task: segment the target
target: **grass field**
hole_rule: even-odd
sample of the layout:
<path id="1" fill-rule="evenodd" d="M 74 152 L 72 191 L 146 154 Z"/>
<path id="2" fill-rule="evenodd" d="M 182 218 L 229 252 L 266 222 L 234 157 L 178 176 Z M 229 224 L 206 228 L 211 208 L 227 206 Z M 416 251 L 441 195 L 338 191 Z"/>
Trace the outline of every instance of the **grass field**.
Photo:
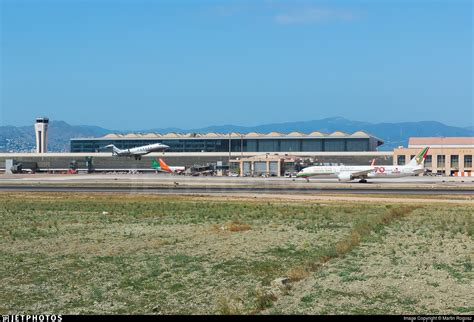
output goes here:
<path id="1" fill-rule="evenodd" d="M 473 207 L 469 205 L 416 204 L 304 201 L 211 198 L 206 197 L 47 193 L 14 194 L 2 193 L 0 197 L 0 217 L 2 224 L 0 235 L 0 286 L 0 313 L 54 313 L 241 314 L 257 313 L 270 314 L 352 314 L 356 313 L 377 314 L 474 314 L 473 282 L 474 234 Z"/>

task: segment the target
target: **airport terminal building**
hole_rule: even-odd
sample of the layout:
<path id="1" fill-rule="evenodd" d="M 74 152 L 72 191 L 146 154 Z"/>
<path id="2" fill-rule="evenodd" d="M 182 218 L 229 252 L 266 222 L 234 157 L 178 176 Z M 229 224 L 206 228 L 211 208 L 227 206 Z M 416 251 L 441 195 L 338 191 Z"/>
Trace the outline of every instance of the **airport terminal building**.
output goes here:
<path id="1" fill-rule="evenodd" d="M 450 176 L 472 176 L 474 169 L 473 165 L 474 145 L 474 137 L 410 137 L 407 148 L 400 147 L 394 150 L 393 155 L 394 165 L 403 165 L 409 162 L 419 151 L 425 147 L 431 147 L 425 161 L 425 168 L 428 173 Z"/>
<path id="2" fill-rule="evenodd" d="M 70 153 L 81 153 L 104 152 L 104 147 L 112 144 L 121 149 L 127 149 L 139 146 L 156 143 L 162 143 L 170 146 L 169 153 L 214 152 L 226 153 L 231 152 L 263 153 L 284 152 L 290 153 L 301 152 L 361 152 L 376 151 L 378 146 L 383 145 L 383 140 L 362 131 L 358 131 L 350 134 L 339 131 L 327 134 L 316 131 L 308 134 L 299 132 L 285 133 L 273 132 L 265 134 L 253 132 L 244 134 L 240 133 L 230 133 L 226 134 L 216 133 L 189 133 L 185 134 L 175 133 L 160 134 L 156 133 L 140 134 L 111 134 L 98 138 L 71 138 Z"/>
<path id="3" fill-rule="evenodd" d="M 39 171 L 46 172 L 67 170 L 73 162 L 79 169 L 97 171 L 123 171 L 128 170 L 151 171 L 151 162 L 162 156 L 170 166 L 184 166 L 188 168 L 194 166 L 205 166 L 211 164 L 224 169 L 231 167 L 232 160 L 242 160 L 246 158 L 260 158 L 265 159 L 255 168 L 267 170 L 274 175 L 283 175 L 285 167 L 276 168 L 273 159 L 278 159 L 281 164 L 291 164 L 290 160 L 302 160 L 306 162 L 324 163 L 369 164 L 372 159 L 376 158 L 380 164 L 392 164 L 392 153 L 387 151 L 377 151 L 377 147 L 384 143 L 381 139 L 361 131 L 350 134 L 339 131 L 328 134 L 315 131 L 311 133 L 292 132 L 287 134 L 274 132 L 264 134 L 260 133 L 193 133 L 181 134 L 177 133 L 159 134 L 155 133 L 141 134 L 109 134 L 103 137 L 95 138 L 71 138 L 70 143 L 70 153 L 52 153 L 36 154 L 26 153 L 0 154 L 0 168 L 6 168 L 7 161 L 14 164 L 22 163 L 24 168 L 35 168 Z M 153 152 L 144 156 L 139 161 L 133 158 L 113 156 L 110 150 L 103 148 L 111 143 L 122 150 L 153 143 L 162 143 L 171 147 L 165 152 Z"/>
<path id="4" fill-rule="evenodd" d="M 152 171 L 151 162 L 162 156 L 170 166 L 203 166 L 212 164 L 218 167 L 243 174 L 249 173 L 253 175 L 267 174 L 280 176 L 289 171 L 294 171 L 295 166 L 344 164 L 349 165 L 360 165 L 369 164 L 375 158 L 377 165 L 404 165 L 421 149 L 427 146 L 431 147 L 425 163 L 427 173 L 447 175 L 470 176 L 474 170 L 472 161 L 474 145 L 474 137 L 456 138 L 410 138 L 407 149 L 400 147 L 392 151 L 376 151 L 384 141 L 361 130 L 350 134 L 338 131 L 329 134 L 315 131 L 310 133 L 293 132 L 289 133 L 270 132 L 265 134 L 259 133 L 185 133 L 110 134 L 97 138 L 71 138 L 69 153 L 8 153 L 0 154 L 0 171 L 10 169 L 13 165 L 21 163 L 24 167 L 43 172 L 65 171 L 75 163 L 79 169 L 94 171 Z M 112 144 L 122 149 L 128 149 L 153 143 L 162 143 L 171 147 L 165 152 L 154 152 L 143 156 L 142 161 L 131 158 L 114 156 L 105 146 Z"/>

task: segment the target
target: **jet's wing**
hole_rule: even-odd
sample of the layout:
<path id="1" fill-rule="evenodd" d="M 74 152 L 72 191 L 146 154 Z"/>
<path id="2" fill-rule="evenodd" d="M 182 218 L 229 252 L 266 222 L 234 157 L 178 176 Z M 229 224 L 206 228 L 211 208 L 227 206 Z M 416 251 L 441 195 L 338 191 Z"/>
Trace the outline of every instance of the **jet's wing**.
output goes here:
<path id="1" fill-rule="evenodd" d="M 151 152 L 149 151 L 143 150 L 145 151 L 138 151 L 130 153 L 133 155 L 137 155 L 142 156 L 147 154 Z"/>
<path id="2" fill-rule="evenodd" d="M 375 170 L 372 168 L 370 169 L 360 171 L 352 172 L 350 173 L 353 178 L 364 177 L 365 177 L 371 172 Z"/>

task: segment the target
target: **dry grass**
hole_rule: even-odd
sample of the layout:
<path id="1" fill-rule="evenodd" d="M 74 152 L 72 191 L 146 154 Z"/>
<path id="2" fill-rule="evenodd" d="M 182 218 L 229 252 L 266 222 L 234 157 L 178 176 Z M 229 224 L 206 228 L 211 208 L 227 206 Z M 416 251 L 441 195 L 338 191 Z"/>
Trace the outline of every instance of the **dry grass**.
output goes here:
<path id="1" fill-rule="evenodd" d="M 230 222 L 223 224 L 217 224 L 213 225 L 215 231 L 226 231 L 235 232 L 246 231 L 251 229 L 251 227 L 249 224 L 243 223 L 239 221 L 232 221 L 234 222 Z"/>
<path id="2" fill-rule="evenodd" d="M 2 225 L 0 232 L 0 260 L 9 264 L 0 267 L 0 282 L 2 289 L 0 296 L 0 313 L 32 312 L 152 314 L 160 312 L 164 314 L 239 314 L 256 313 L 273 306 L 298 292 L 298 288 L 292 288 L 290 293 L 274 293 L 270 286 L 277 278 L 288 277 L 294 286 L 304 285 L 315 276 L 327 274 L 328 268 L 347 259 L 370 240 L 381 250 L 386 246 L 378 243 L 385 230 L 425 213 L 431 214 L 422 218 L 425 222 L 420 226 L 435 225 L 441 234 L 455 234 L 467 240 L 472 239 L 473 225 L 466 206 L 425 206 L 421 209 L 373 203 L 294 201 L 228 200 L 206 197 L 87 194 L 0 194 L 0 218 Z M 454 263 L 444 263 L 441 257 L 434 270 L 448 274 L 459 280 L 467 279 Z M 348 283 L 354 279 L 359 282 L 365 278 L 362 273 L 346 273 L 341 283 Z M 427 234 L 425 245 L 438 242 L 438 237 L 423 229 L 419 234 Z M 458 264 L 466 270 L 472 269 L 471 261 L 464 259 Z M 431 215 L 441 214 L 433 224 Z M 394 308 L 386 307 L 385 313 L 394 312 Z M 387 268 L 388 272 L 395 275 L 400 274 Z M 328 304 L 334 299 L 326 298 Z"/>
<path id="3" fill-rule="evenodd" d="M 287 274 L 287 275 L 291 282 L 294 282 L 299 281 L 309 276 L 310 272 L 307 267 L 299 266 L 292 268 Z"/>
<path id="4" fill-rule="evenodd" d="M 242 314 L 241 307 L 237 302 L 236 300 L 225 298 L 227 297 L 220 297 L 218 301 L 218 308 L 217 310 L 219 314 L 224 315 L 238 315 Z"/>
<path id="5" fill-rule="evenodd" d="M 336 250 L 339 256 L 343 255 L 359 245 L 362 237 L 366 236 L 376 229 L 380 229 L 384 226 L 388 225 L 393 221 L 401 218 L 408 215 L 417 209 L 422 208 L 419 206 L 405 206 L 393 207 L 389 205 L 385 207 L 387 207 L 388 211 L 380 216 L 374 218 L 370 221 L 362 221 L 356 224 L 350 234 L 342 240 L 336 244 Z"/>
<path id="6" fill-rule="evenodd" d="M 251 313 L 257 313 L 272 306 L 274 301 L 275 301 L 279 298 L 271 291 L 267 290 L 259 288 L 258 288 L 255 295 L 256 301 L 256 306 L 255 310 Z"/>
<path id="7" fill-rule="evenodd" d="M 353 235 L 354 241 L 346 240 L 347 244 L 357 244 L 358 239 L 359 246 L 341 256 L 329 261 L 324 267 L 293 286 L 291 296 L 280 298 L 267 313 L 276 312 L 306 314 L 388 314 L 426 314 L 430 315 L 447 314 L 474 314 L 472 303 L 472 282 L 474 278 L 472 267 L 474 244 L 469 232 L 473 225 L 473 213 L 470 207 L 444 207 L 429 205 L 416 209 L 399 209 L 394 205 L 387 208 L 386 214 L 373 221 L 386 224 L 375 226 L 371 233 L 360 236 Z M 362 230 L 367 231 L 368 224 L 362 220 L 352 231 Z"/>
<path id="8" fill-rule="evenodd" d="M 297 282 L 307 278 L 310 274 L 310 272 L 314 272 L 320 268 L 326 263 L 332 259 L 343 257 L 360 244 L 361 238 L 370 234 L 375 230 L 379 230 L 394 220 L 407 216 L 415 210 L 420 208 L 420 206 L 401 206 L 393 208 L 392 206 L 386 206 L 387 211 L 378 216 L 372 217 L 364 217 L 355 224 L 353 229 L 349 232 L 347 236 L 343 238 L 334 246 L 330 246 L 324 250 L 322 255 L 317 260 L 317 262 L 311 261 L 306 261 L 304 265 L 296 266 L 291 269 L 287 274 L 287 276 L 292 283 Z M 271 306 L 267 302 L 271 300 L 276 301 L 278 297 L 275 296 L 271 297 L 265 297 L 258 300 L 257 310 L 264 310 Z M 352 213 L 352 209 L 345 209 L 345 213 Z"/>

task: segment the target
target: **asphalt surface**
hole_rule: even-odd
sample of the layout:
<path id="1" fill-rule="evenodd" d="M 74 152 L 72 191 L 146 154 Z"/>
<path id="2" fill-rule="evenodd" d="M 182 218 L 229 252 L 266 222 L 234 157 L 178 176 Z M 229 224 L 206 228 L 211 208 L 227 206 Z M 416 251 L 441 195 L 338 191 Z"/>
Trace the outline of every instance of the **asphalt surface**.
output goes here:
<path id="1" fill-rule="evenodd" d="M 309 183 L 302 179 L 283 178 L 241 177 L 202 177 L 176 176 L 159 173 L 161 174 L 91 174 L 69 175 L 28 174 L 24 175 L 0 175 L 0 191 L 49 192 L 72 192 L 143 193 L 170 194 L 240 194 L 244 193 L 261 194 L 270 193 L 282 195 L 287 194 L 355 194 L 359 195 L 378 194 L 411 195 L 463 195 L 474 196 L 474 178 L 438 177 L 410 177 L 390 179 L 371 179 L 369 183 L 345 182 L 340 182 L 336 179 L 311 179 Z"/>
<path id="2" fill-rule="evenodd" d="M 394 188 L 369 188 L 357 189 L 345 187 L 333 188 L 325 188 L 309 187 L 305 188 L 285 187 L 218 187 L 214 186 L 202 187 L 194 186 L 178 187 L 180 186 L 170 187 L 138 186 L 101 186 L 95 185 L 89 186 L 85 185 L 77 186 L 23 185 L 4 185 L 0 187 L 0 191 L 44 192 L 87 192 L 92 193 L 96 192 L 111 193 L 145 193 L 168 194 L 185 194 L 189 193 L 196 194 L 220 194 L 247 193 L 264 194 L 268 193 L 283 194 L 316 194 L 320 193 L 341 194 L 386 194 L 409 195 L 469 195 L 474 196 L 474 189 L 426 189 Z"/>
<path id="3" fill-rule="evenodd" d="M 72 175 L 50 174 L 28 174 L 0 175 L 0 184 L 11 182 L 98 182 L 117 181 L 128 182 L 132 181 L 137 182 L 154 182 L 158 183 L 175 182 L 190 184 L 198 183 L 199 184 L 234 184 L 238 183 L 253 184 L 259 183 L 272 184 L 282 184 L 287 185 L 297 183 L 306 183 L 304 178 L 271 177 L 267 178 L 261 177 L 235 177 L 199 176 L 195 177 L 191 176 L 171 175 L 162 173 L 152 174 L 82 174 Z M 378 178 L 368 179 L 369 183 L 392 184 L 467 184 L 474 185 L 474 177 L 472 177 L 410 176 L 411 177 L 393 178 Z M 337 178 L 323 177 L 319 178 L 315 177 L 310 179 L 310 183 L 327 183 L 348 184 L 338 182 Z M 352 184 L 358 182 L 353 180 Z"/>

